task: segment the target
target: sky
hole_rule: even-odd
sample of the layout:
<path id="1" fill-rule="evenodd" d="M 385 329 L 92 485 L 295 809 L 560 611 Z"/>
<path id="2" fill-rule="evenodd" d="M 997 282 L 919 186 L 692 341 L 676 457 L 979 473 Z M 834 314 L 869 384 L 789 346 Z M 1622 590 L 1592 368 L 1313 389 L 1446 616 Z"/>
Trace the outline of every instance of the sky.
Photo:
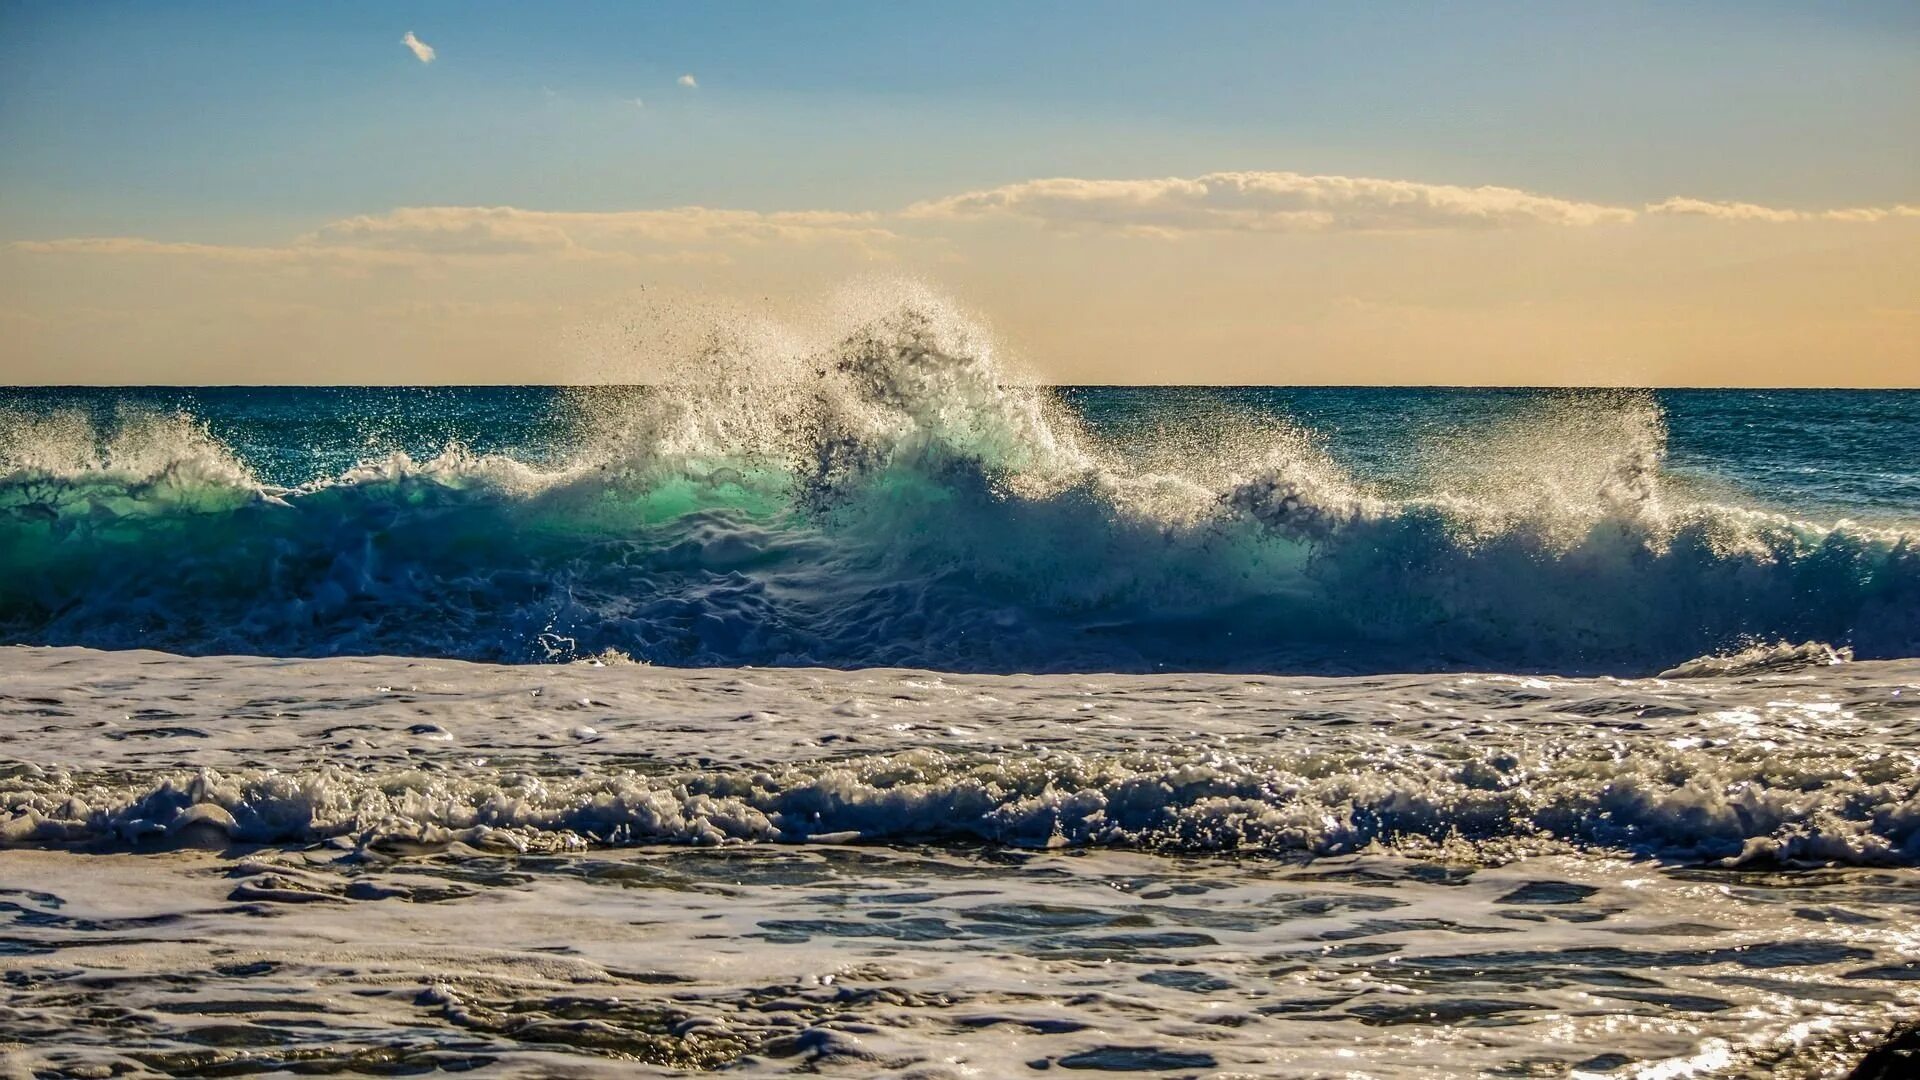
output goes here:
<path id="1" fill-rule="evenodd" d="M 645 380 L 662 361 L 612 327 L 731 311 L 798 319 L 847 291 L 913 284 L 971 312 L 1023 369 L 1051 382 L 1745 385 L 1920 385 L 1920 4 L 1882 3 L 1523 4 L 1093 3 L 66 3 L 0 2 L 0 383 L 463 383 Z"/>

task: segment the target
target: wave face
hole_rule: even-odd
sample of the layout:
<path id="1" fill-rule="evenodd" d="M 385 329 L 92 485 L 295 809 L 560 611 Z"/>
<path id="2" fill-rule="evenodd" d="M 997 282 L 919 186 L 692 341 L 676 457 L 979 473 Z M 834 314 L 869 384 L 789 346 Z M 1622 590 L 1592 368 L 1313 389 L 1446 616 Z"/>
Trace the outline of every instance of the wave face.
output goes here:
<path id="1" fill-rule="evenodd" d="M 567 393 L 564 445 L 543 454 L 477 453 L 454 443 L 422 461 L 398 451 L 292 487 L 261 481 L 252 462 L 262 451 L 221 441 L 192 415 L 124 409 L 109 417 L 15 409 L 0 428 L 0 638 L 19 643 L 304 656 L 386 653 L 534 663 L 607 653 L 673 665 L 907 666 L 970 671 L 1158 670 L 1331 671 L 1462 668 L 1644 672 L 1774 639 L 1827 641 L 1869 658 L 1920 654 L 1920 549 L 1899 525 L 1823 524 L 1713 499 L 1669 472 L 1661 407 L 1638 394 L 1551 395 L 1463 440 L 1415 448 L 1410 482 L 1382 483 L 1338 462 L 1315 434 L 1275 415 L 1222 415 L 1178 438 L 1144 425 L 1127 441 L 1106 437 L 1058 393 L 1012 384 L 985 334 L 936 298 L 911 294 L 804 327 L 721 324 L 652 388 Z"/>

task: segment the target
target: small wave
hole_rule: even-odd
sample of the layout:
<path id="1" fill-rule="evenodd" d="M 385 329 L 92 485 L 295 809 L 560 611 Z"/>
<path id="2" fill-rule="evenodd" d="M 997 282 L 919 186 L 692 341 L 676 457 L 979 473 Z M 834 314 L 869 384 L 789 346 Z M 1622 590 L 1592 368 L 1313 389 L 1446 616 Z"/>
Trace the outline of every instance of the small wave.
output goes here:
<path id="1" fill-rule="evenodd" d="M 1912 865 L 1920 861 L 1920 796 L 1911 777 L 1846 761 L 1786 766 L 1768 754 L 1665 750 L 1603 760 L 1576 755 L 1530 761 L 1505 750 L 1459 760 L 1337 762 L 1214 755 L 1174 758 L 1145 754 L 971 755 L 928 750 L 737 772 L 644 772 L 586 767 L 558 775 L 493 769 L 367 772 L 342 769 L 204 771 L 148 780 L 22 768 L 0 782 L 0 843 L 142 845 L 184 842 L 304 843 L 340 838 L 375 847 L 461 844 L 494 849 L 551 850 L 628 844 L 961 841 L 1034 848 L 1112 846 L 1176 851 L 1325 856 L 1377 848 L 1496 861 L 1548 851 L 1585 850 L 1690 861 Z"/>
<path id="2" fill-rule="evenodd" d="M 1161 670 L 1345 671 L 1466 668 L 1646 672 L 1764 640 L 1827 640 L 1867 658 L 1920 654 L 1920 547 L 1899 530 L 1810 522 L 1674 497 L 1660 472 L 1665 440 L 1658 407 L 1641 395 L 1569 397 L 1468 447 L 1434 451 L 1428 494 L 1388 498 L 1340 470 L 1307 433 L 1268 423 L 1224 432 L 1214 445 L 1163 452 L 1102 446 L 1048 391 L 1012 384 L 987 335 L 948 304 L 915 292 L 860 305 L 828 331 L 721 324 L 656 387 L 580 392 L 574 405 L 591 420 L 565 460 L 543 465 L 453 448 L 424 461 L 396 454 L 298 488 L 268 487 L 189 417 L 126 416 L 104 428 L 72 417 L 0 421 L 0 641 L 213 653 L 432 655 L 513 662 L 563 660 L 614 651 L 641 661 L 686 665 L 902 665 L 954 670 Z"/>
<path id="3" fill-rule="evenodd" d="M 1659 673 L 1659 679 L 1680 679 L 1723 677 L 1790 671 L 1844 664 L 1853 661 L 1852 649 L 1843 647 L 1837 649 L 1823 642 L 1806 642 L 1798 644 L 1779 642 L 1772 644 L 1755 644 L 1732 654 L 1700 657 Z"/>

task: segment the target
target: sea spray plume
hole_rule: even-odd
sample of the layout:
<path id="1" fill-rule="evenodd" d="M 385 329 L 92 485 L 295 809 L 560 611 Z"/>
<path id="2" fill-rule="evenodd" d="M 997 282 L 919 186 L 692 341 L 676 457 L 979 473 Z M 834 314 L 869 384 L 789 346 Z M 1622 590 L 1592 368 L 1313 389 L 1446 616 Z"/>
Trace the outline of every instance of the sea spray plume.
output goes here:
<path id="1" fill-rule="evenodd" d="M 89 416 L 80 410 L 60 410 L 45 415 L 14 411 L 0 414 L 0 469 L 12 477 L 33 473 L 52 476 L 99 470 L 103 467 L 99 434 Z"/>
<path id="2" fill-rule="evenodd" d="M 123 407 L 101 421 L 75 409 L 43 414 L 15 411 L 0 412 L 0 476 L 34 475 L 67 479 L 92 474 L 127 482 L 219 485 L 241 488 L 258 486 L 252 476 L 231 449 L 212 436 L 200 422 L 188 415 Z"/>
<path id="3" fill-rule="evenodd" d="M 620 472 L 776 469 L 813 503 L 891 464 L 909 467 L 968 461 L 1025 490 L 1044 490 L 1089 467 L 1073 421 L 1041 391 L 1012 381 L 987 335 L 956 307 L 914 283 L 885 282 L 842 291 L 814 319 L 786 321 L 722 306 L 696 305 L 677 321 L 672 311 L 647 310 L 635 318 L 634 373 L 646 388 L 583 390 L 584 410 L 597 418 L 583 459 Z"/>
<path id="4" fill-rule="evenodd" d="M 21 411 L 0 412 L 0 514 L 61 522 L 69 529 L 82 518 L 101 521 L 124 515 L 145 515 L 196 510 L 226 510 L 264 496 L 257 482 L 239 458 L 192 417 L 124 407 L 100 420 L 73 409 L 43 415 Z"/>
<path id="5" fill-rule="evenodd" d="M 1530 518 L 1575 521 L 1610 515 L 1649 521 L 1658 515 L 1661 501 L 1661 466 L 1666 454 L 1666 428 L 1660 407 L 1648 392 L 1628 390 L 1551 390 L 1544 399 L 1533 399 L 1492 427 L 1442 439 L 1425 439 L 1416 456 L 1424 487 L 1472 500 L 1484 514 L 1506 521 Z"/>
<path id="6" fill-rule="evenodd" d="M 1322 451 L 1296 438 L 1283 444 L 1266 450 L 1251 476 L 1236 478 L 1220 496 L 1221 504 L 1258 522 L 1278 534 L 1303 543 L 1331 541 L 1339 531 L 1363 519 L 1376 518 L 1389 511 L 1386 502 L 1370 498 Z"/>
<path id="7" fill-rule="evenodd" d="M 1277 432 L 1250 475 L 1234 478 L 1221 501 L 1297 539 L 1328 539 L 1341 527 L 1423 507 L 1447 517 L 1460 543 L 1524 532 L 1549 549 L 1566 550 L 1578 545 L 1603 520 L 1636 533 L 1636 542 L 1658 543 L 1667 525 L 1661 504 L 1660 471 L 1666 436 L 1658 406 L 1645 393 L 1581 392 L 1562 394 L 1495 427 L 1464 437 L 1427 441 L 1417 456 L 1423 493 L 1390 500 L 1368 491 L 1302 435 Z"/>
<path id="8" fill-rule="evenodd" d="M 834 351 L 832 405 L 815 413 L 811 442 L 816 453 L 808 471 L 814 484 L 835 487 L 835 479 L 867 472 L 895 458 L 930 466 L 962 462 L 993 473 L 1024 494 L 1040 496 L 1089 467 L 1069 434 L 1063 437 L 1059 418 L 1047 416 L 1037 392 L 1004 385 L 990 348 L 949 312 L 915 305 L 900 309 L 860 328 Z"/>

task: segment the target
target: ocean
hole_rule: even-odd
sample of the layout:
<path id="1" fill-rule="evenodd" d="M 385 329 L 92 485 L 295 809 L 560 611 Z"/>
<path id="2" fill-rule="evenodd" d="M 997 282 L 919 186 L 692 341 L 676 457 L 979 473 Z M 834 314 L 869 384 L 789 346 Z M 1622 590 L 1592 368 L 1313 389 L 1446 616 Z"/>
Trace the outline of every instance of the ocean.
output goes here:
<path id="1" fill-rule="evenodd" d="M 1920 392 L 1040 387 L 1014 381 L 967 327 L 911 310 L 820 348 L 766 352 L 719 344 L 652 387 L 9 388 L 0 403 L 0 1074 L 41 1077 L 391 1074 L 1021 1076 L 1054 1070 L 1172 1076 L 1834 1076 L 1920 1005 Z"/>
<path id="2" fill-rule="evenodd" d="M 1862 659 L 1920 655 L 1920 559 L 1909 539 L 1920 518 L 1920 392 L 1078 388 L 1020 390 L 982 382 L 982 373 L 843 372 L 744 391 L 520 388 L 0 390 L 0 453 L 14 471 L 0 486 L 0 641 L 280 655 L 395 654 L 518 663 L 576 659 L 608 652 L 671 666 L 908 666 L 967 672 L 1214 671 L 1317 674 L 1474 668 L 1644 675 L 1700 655 L 1783 639 L 1849 644 Z"/>

